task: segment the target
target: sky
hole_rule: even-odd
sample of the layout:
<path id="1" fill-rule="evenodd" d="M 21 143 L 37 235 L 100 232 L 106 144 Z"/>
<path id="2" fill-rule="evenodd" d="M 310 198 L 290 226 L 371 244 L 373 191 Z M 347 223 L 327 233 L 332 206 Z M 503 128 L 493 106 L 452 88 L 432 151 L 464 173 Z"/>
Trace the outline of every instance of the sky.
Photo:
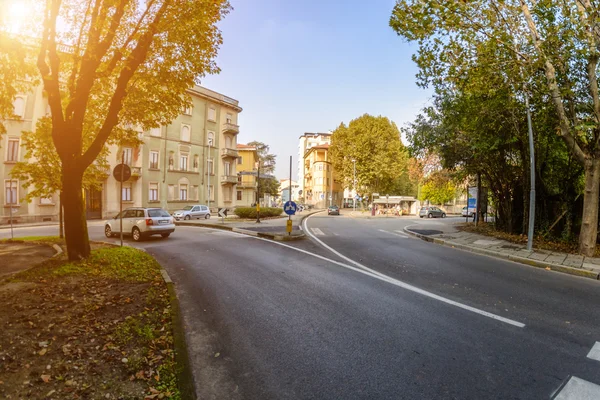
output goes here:
<path id="1" fill-rule="evenodd" d="M 391 0 L 303 0 L 230 0 L 234 9 L 219 24 L 224 39 L 217 60 L 222 73 L 205 77 L 202 81 L 203 86 L 239 100 L 242 111 L 237 118 L 240 128 L 238 143 L 246 143 L 255 140 L 269 144 L 271 153 L 277 155 L 276 177 L 280 179 L 289 178 L 289 155 L 293 156 L 292 170 L 294 179 L 297 175 L 298 139 L 304 132 L 327 132 L 366 113 L 388 117 L 400 127 L 413 120 L 422 108 L 429 104 L 432 91 L 416 87 L 417 68 L 411 58 L 417 49 L 416 43 L 408 43 L 389 27 L 389 19 L 395 2 Z"/>

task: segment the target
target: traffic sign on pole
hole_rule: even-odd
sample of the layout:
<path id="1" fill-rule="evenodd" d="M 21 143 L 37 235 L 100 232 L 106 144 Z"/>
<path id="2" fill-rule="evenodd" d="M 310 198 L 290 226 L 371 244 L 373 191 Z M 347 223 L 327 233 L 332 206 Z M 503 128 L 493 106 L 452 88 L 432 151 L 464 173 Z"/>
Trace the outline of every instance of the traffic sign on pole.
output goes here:
<path id="1" fill-rule="evenodd" d="M 284 211 L 287 215 L 291 215 L 290 216 L 295 214 L 297 210 L 297 206 L 296 203 L 290 200 L 291 201 L 287 201 L 284 205 Z"/>
<path id="2" fill-rule="evenodd" d="M 131 170 L 129 166 L 123 163 L 116 165 L 113 171 L 113 175 L 116 180 L 120 182 L 126 181 L 130 179 L 131 175 Z"/>

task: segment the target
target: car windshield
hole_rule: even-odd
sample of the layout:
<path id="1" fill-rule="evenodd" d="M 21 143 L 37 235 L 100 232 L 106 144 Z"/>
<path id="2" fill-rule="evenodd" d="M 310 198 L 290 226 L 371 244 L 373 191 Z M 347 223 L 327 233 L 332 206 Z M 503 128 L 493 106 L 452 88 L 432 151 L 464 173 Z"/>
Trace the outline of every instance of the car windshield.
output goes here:
<path id="1" fill-rule="evenodd" d="M 192 210 L 193 207 L 191 206 L 187 206 L 182 209 L 184 211 L 188 211 Z"/>
<path id="2" fill-rule="evenodd" d="M 160 209 L 151 209 L 153 210 L 148 210 L 148 213 L 149 217 L 155 218 L 156 217 L 169 217 L 170 215 L 167 211 Z"/>

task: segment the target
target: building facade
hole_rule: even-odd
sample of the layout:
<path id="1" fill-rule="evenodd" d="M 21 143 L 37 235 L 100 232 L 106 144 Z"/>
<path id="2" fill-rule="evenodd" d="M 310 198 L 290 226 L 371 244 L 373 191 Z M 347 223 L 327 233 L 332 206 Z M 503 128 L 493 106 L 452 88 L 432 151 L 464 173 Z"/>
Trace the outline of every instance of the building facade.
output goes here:
<path id="1" fill-rule="evenodd" d="M 305 188 L 304 187 L 304 158 L 307 151 L 311 148 L 315 146 L 323 145 L 331 143 L 331 133 L 305 133 L 299 137 L 298 158 L 298 182 L 301 190 L 300 197 L 304 197 Z"/>
<path id="2" fill-rule="evenodd" d="M 303 177 L 304 175 L 303 192 L 304 200 L 306 204 L 311 205 L 317 208 L 323 208 L 332 205 L 342 206 L 343 196 L 344 191 L 341 184 L 337 178 L 329 157 L 329 144 L 313 146 L 306 151 L 303 160 Z"/>
<path id="3" fill-rule="evenodd" d="M 140 146 L 110 145 L 108 159 L 111 171 L 122 160 L 131 167 L 131 178 L 121 186 L 110 173 L 101 184 L 101 190 L 85 192 L 87 217 L 91 219 L 112 217 L 118 213 L 121 198 L 125 207 L 140 206 L 161 207 L 171 212 L 191 204 L 200 203 L 209 205 L 214 213 L 219 207 L 232 208 L 236 205 L 236 186 L 238 181 L 236 167 L 238 157 L 236 139 L 239 132 L 238 115 L 242 110 L 238 101 L 197 85 L 188 91 L 192 100 L 192 106 L 186 109 L 169 125 L 138 132 L 142 142 Z M 21 131 L 33 130 L 38 119 L 47 113 L 47 101 L 40 87 L 28 95 L 17 96 L 14 103 L 15 115 L 21 118 L 5 122 L 8 132 L 2 139 L 0 174 L 3 178 L 5 188 L 0 197 L 3 210 L 1 223 L 7 223 L 12 208 L 14 222 L 30 222 L 58 219 L 58 195 L 48 199 L 37 199 L 28 203 L 24 201 L 28 189 L 23 183 L 11 179 L 10 172 L 16 161 L 36 161 L 23 159 L 21 145 Z"/>
<path id="4" fill-rule="evenodd" d="M 238 154 L 237 163 L 238 178 L 236 190 L 236 205 L 240 207 L 250 207 L 256 203 L 257 191 L 257 181 L 255 176 L 246 174 L 243 173 L 255 172 L 258 161 L 258 155 L 256 147 L 243 144 L 238 144 L 237 147 Z"/>
<path id="5" fill-rule="evenodd" d="M 280 183 L 279 192 L 279 197 L 282 203 L 284 203 L 290 200 L 290 185 L 291 187 L 291 200 L 295 202 L 299 201 L 300 194 L 299 193 L 300 189 L 300 185 L 295 181 L 287 179 L 283 179 L 278 183 Z"/>

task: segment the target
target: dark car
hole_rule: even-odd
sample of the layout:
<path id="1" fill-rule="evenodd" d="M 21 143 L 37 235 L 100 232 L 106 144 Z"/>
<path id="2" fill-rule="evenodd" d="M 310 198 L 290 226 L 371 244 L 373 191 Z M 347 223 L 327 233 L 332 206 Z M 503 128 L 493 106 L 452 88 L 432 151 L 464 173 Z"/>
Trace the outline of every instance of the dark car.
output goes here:
<path id="1" fill-rule="evenodd" d="M 437 207 L 423 207 L 420 209 L 419 216 L 421 218 L 425 217 L 432 218 L 439 217 L 444 218 L 446 217 L 446 213 L 442 210 Z"/>
<path id="2" fill-rule="evenodd" d="M 340 215 L 339 208 L 338 206 L 334 205 L 328 207 L 328 215 Z"/>

